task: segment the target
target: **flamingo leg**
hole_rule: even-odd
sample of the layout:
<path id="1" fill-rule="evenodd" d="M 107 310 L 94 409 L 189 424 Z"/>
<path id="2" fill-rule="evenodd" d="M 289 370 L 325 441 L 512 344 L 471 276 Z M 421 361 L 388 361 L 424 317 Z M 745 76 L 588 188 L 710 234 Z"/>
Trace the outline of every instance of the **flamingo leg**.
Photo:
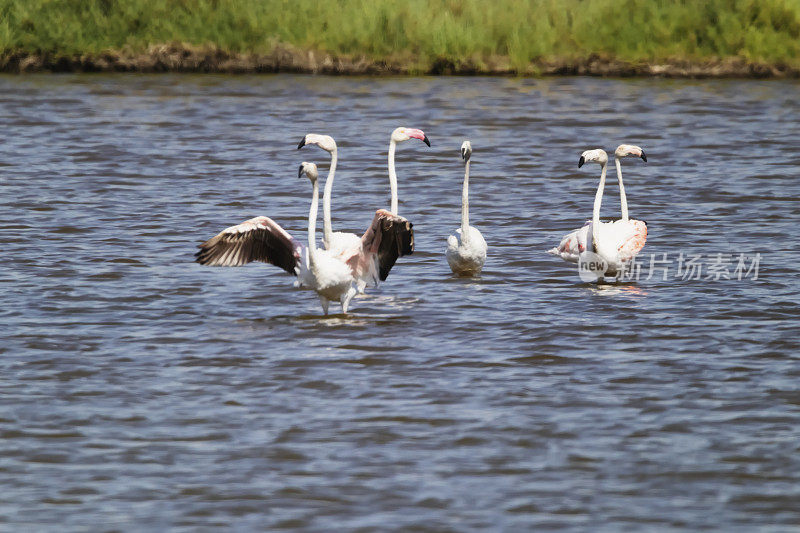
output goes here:
<path id="1" fill-rule="evenodd" d="M 367 285 L 367 282 L 362 280 L 358 280 L 357 283 L 357 289 L 358 293 L 363 294 L 365 293 L 365 289 Z"/>
<path id="2" fill-rule="evenodd" d="M 348 290 L 346 294 L 343 295 L 341 301 L 343 315 L 347 313 L 350 302 L 357 292 L 357 289 L 351 286 Z"/>
<path id="3" fill-rule="evenodd" d="M 320 301 L 324 314 L 324 315 L 328 315 L 329 304 L 329 300 L 326 298 L 320 295 L 319 297 Z"/>

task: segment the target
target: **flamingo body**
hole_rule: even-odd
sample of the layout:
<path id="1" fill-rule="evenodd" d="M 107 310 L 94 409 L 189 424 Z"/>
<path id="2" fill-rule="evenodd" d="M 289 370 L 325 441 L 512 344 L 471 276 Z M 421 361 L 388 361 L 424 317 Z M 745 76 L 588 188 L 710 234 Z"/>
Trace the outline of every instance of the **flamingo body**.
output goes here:
<path id="1" fill-rule="evenodd" d="M 600 222 L 598 230 L 601 245 L 598 249 L 598 253 L 602 250 L 602 255 L 609 267 L 607 273 L 611 275 L 616 274 L 625 264 L 635 257 L 644 246 L 647 238 L 647 227 L 645 222 L 632 219 L 627 221 L 619 220 L 611 222 Z M 558 246 L 549 250 L 548 253 L 560 257 L 564 260 L 573 263 L 578 263 L 581 254 L 587 251 L 592 251 L 593 222 L 588 220 L 584 226 L 565 235 Z"/>
<path id="2" fill-rule="evenodd" d="M 448 237 L 445 255 L 449 265 L 454 274 L 461 276 L 472 276 L 480 274 L 486 260 L 488 246 L 480 231 L 472 226 L 468 226 L 468 239 L 462 239 L 462 228 L 456 229 L 455 234 Z"/>
<path id="3" fill-rule="evenodd" d="M 328 250 L 336 255 L 344 254 L 355 248 L 360 247 L 361 239 L 357 234 L 344 232 L 333 232 L 328 242 L 324 243 L 326 250 Z"/>
<path id="4" fill-rule="evenodd" d="M 338 257 L 327 250 L 320 249 L 316 250 L 315 264 L 311 262 L 308 248 L 303 246 L 303 260 L 299 265 L 299 271 L 295 286 L 315 291 L 320 297 L 327 312 L 327 303 L 323 301 L 338 301 L 342 303 L 343 312 L 346 313 L 351 296 L 347 297 L 353 282 L 353 278 L 349 266 Z"/>

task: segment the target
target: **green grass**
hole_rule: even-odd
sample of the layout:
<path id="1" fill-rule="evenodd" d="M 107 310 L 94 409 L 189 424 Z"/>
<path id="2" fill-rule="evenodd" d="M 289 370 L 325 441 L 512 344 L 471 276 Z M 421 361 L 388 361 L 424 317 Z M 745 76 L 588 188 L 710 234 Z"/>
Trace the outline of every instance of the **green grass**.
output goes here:
<path id="1" fill-rule="evenodd" d="M 574 60 L 597 54 L 613 59 L 648 62 L 673 59 L 697 61 L 732 57 L 750 61 L 800 66 L 800 0 L 550 0 L 530 1 L 508 0 L 17 0 L 0 0 L 0 52 L 50 53 L 59 55 L 94 54 L 110 50 L 143 51 L 150 45 L 178 42 L 201 46 L 211 45 L 230 52 L 267 53 L 278 43 L 344 55 L 360 55 L 370 59 L 398 61 L 424 69 L 437 60 L 458 62 L 469 60 L 479 65 L 501 56 L 520 72 L 536 60 Z"/>

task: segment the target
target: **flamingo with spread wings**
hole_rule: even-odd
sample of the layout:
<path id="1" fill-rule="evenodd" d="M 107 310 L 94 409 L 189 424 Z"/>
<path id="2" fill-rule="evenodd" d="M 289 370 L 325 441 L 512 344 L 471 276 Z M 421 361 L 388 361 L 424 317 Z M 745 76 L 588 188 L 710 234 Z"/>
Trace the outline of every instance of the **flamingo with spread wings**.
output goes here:
<path id="1" fill-rule="evenodd" d="M 377 286 L 380 281 L 385 281 L 391 269 L 399 257 L 413 253 L 414 245 L 413 225 L 405 218 L 397 215 L 397 194 L 396 175 L 394 169 L 394 153 L 396 144 L 414 138 L 422 140 L 430 147 L 430 142 L 422 130 L 410 128 L 396 128 L 390 137 L 389 166 L 392 211 L 381 209 L 377 210 L 368 228 L 361 238 L 352 233 L 332 232 L 331 203 L 332 190 L 338 156 L 338 149 L 334 139 L 328 135 L 307 134 L 298 145 L 298 149 L 308 145 L 315 145 L 331 154 L 331 165 L 325 186 L 323 205 L 324 244 L 327 250 L 341 258 L 351 267 L 358 291 L 363 293 L 367 286 Z"/>
<path id="2" fill-rule="evenodd" d="M 299 167 L 298 178 L 305 174 L 310 179 L 313 188 L 308 220 L 308 243 L 305 247 L 269 217 L 261 216 L 227 228 L 199 246 L 200 250 L 196 254 L 196 262 L 210 266 L 241 266 L 254 261 L 260 261 L 275 265 L 296 276 L 295 286 L 312 290 L 318 294 L 324 312 L 327 316 L 330 301 L 339 301 L 343 311 L 346 315 L 351 298 L 356 294 L 351 267 L 336 254 L 317 248 L 315 242 L 316 221 L 319 201 L 318 172 L 316 164 L 304 162 Z"/>

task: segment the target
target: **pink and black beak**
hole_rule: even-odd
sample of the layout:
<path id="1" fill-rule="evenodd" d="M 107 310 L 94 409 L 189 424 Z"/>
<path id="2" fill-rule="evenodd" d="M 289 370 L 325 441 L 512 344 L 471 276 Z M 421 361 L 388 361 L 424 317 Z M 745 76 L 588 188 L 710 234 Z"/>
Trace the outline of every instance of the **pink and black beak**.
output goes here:
<path id="1" fill-rule="evenodd" d="M 641 159 L 645 162 L 647 162 L 647 158 L 643 150 L 641 152 Z"/>
<path id="2" fill-rule="evenodd" d="M 430 142 L 426 134 L 422 130 L 414 128 L 405 128 L 404 130 L 406 134 L 410 138 L 415 138 L 423 141 L 427 146 L 431 146 Z"/>
<path id="3" fill-rule="evenodd" d="M 297 147 L 297 149 L 301 149 L 306 143 L 306 137 L 304 136 L 302 140 L 300 142 Z"/>

